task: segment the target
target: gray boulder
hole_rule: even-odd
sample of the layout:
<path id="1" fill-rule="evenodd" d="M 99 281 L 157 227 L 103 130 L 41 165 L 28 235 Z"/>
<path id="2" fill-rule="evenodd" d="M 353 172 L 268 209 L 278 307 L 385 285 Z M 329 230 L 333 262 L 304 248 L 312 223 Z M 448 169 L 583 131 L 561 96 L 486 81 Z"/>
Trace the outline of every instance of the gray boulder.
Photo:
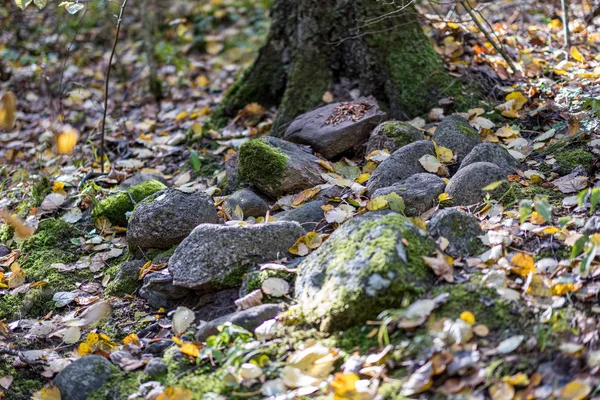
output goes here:
<path id="1" fill-rule="evenodd" d="M 399 306 L 405 296 L 415 297 L 424 293 L 433 283 L 435 279 L 432 270 L 423 262 L 423 256 L 428 256 L 435 252 L 435 243 L 426 233 L 414 225 L 405 217 L 397 213 L 387 212 L 371 212 L 348 221 L 338 228 L 322 246 L 308 256 L 299 266 L 299 270 L 295 285 L 295 292 L 299 311 L 305 321 L 312 324 L 320 323 L 323 330 L 343 328 L 375 317 L 384 309 Z"/>
<path id="2" fill-rule="evenodd" d="M 251 332 L 265 321 L 277 317 L 278 314 L 283 311 L 283 307 L 279 304 L 263 304 L 258 306 L 230 314 L 224 316 L 199 326 L 195 336 L 196 340 L 200 342 L 204 341 L 210 336 L 218 334 L 219 332 L 217 328 L 222 325 L 229 322 L 233 324 L 241 327 Z"/>
<path id="3" fill-rule="evenodd" d="M 287 129 L 284 135 L 284 139 L 295 143 L 310 145 L 314 151 L 320 154 L 328 160 L 364 142 L 375 127 L 387 118 L 386 114 L 379 109 L 376 100 L 372 97 L 367 98 L 360 98 L 350 103 L 333 103 L 301 115 L 294 120 Z M 342 112 L 346 114 L 339 123 L 334 122 L 326 123 L 331 116 Z M 357 109 L 363 110 L 367 111 L 360 118 L 350 110 Z"/>
<path id="4" fill-rule="evenodd" d="M 143 285 L 139 292 L 139 297 L 146 299 L 151 307 L 158 308 L 162 307 L 167 308 L 174 302 L 188 296 L 192 295 L 192 291 L 182 287 L 174 286 L 172 276 L 165 270 L 154 272 L 144 276 Z"/>
<path id="5" fill-rule="evenodd" d="M 365 154 L 368 154 L 376 150 L 381 150 L 385 149 L 392 153 L 402 147 L 417 141 L 425 140 L 423 133 L 419 130 L 406 122 L 394 121 L 387 121 L 377 126 L 370 136 L 367 145 Z"/>
<path id="6" fill-rule="evenodd" d="M 432 236 L 436 239 L 443 237 L 447 239 L 449 243 L 448 247 L 445 251 L 452 257 L 463 257 L 475 254 L 481 249 L 482 244 L 478 236 L 485 234 L 481 228 L 478 219 L 471 214 L 453 208 L 449 208 L 440 211 L 428 222 L 428 230 Z"/>
<path id="7" fill-rule="evenodd" d="M 63 399 L 76 400 L 86 400 L 90 394 L 101 387 L 113 373 L 116 373 L 116 369 L 106 358 L 96 355 L 89 355 L 78 359 L 71 363 L 58 374 L 54 380 L 54 384 L 59 390 Z"/>
<path id="8" fill-rule="evenodd" d="M 306 203 L 297 208 L 279 213 L 274 217 L 279 221 L 294 221 L 299 223 L 304 229 L 307 232 L 314 230 L 324 218 L 324 211 L 321 207 L 327 203 L 323 200 L 315 200 Z"/>
<path id="9" fill-rule="evenodd" d="M 197 191 L 189 193 L 169 188 L 153 194 L 137 205 L 130 219 L 127 232 L 128 245 L 133 249 L 142 248 L 140 249 L 154 248 L 167 249 L 179 243 L 198 225 L 204 223 L 216 223 L 218 219 L 216 209 L 210 196 L 201 191 Z"/>
<path id="10" fill-rule="evenodd" d="M 371 193 L 378 189 L 390 186 L 415 174 L 427 172 L 418 160 L 425 155 L 435 155 L 435 149 L 432 141 L 422 141 L 418 141 L 403 147 L 396 151 L 379 165 L 372 174 L 367 184 L 368 191 Z"/>
<path id="11" fill-rule="evenodd" d="M 288 255 L 288 250 L 304 232 L 299 223 L 284 221 L 272 223 L 240 226 L 227 226 L 207 224 L 198 225 L 191 233 L 179 246 L 169 261 L 169 269 L 172 276 L 174 285 L 193 289 L 212 290 L 235 286 L 241 283 L 241 278 L 247 267 L 262 262 L 276 259 Z"/>
<path id="12" fill-rule="evenodd" d="M 494 164 L 487 162 L 477 162 L 460 169 L 450 180 L 446 188 L 446 193 L 452 195 L 454 205 L 460 205 L 465 206 L 474 204 L 479 202 L 485 197 L 486 193 L 482 189 L 492 183 L 506 179 L 506 172 L 501 168 Z M 506 186 L 503 183 L 496 191 L 501 190 Z M 491 196 L 495 191 L 489 191 Z"/>
<path id="13" fill-rule="evenodd" d="M 477 144 L 482 143 L 478 133 L 469 123 L 466 119 L 458 115 L 451 115 L 444 118 L 436 130 L 432 139 L 438 146 L 442 146 L 451 149 L 456 154 L 458 164 L 462 161 Z"/>
<path id="14" fill-rule="evenodd" d="M 239 179 L 253 185 L 266 195 L 273 197 L 277 197 L 288 194 L 296 193 L 323 183 L 322 173 L 327 171 L 318 164 L 319 159 L 302 147 L 286 141 L 272 137 L 265 138 L 250 140 L 241 146 L 238 156 L 238 169 Z"/>
<path id="15" fill-rule="evenodd" d="M 160 358 L 152 358 L 146 365 L 144 369 L 144 373 L 151 378 L 154 378 L 167 373 L 168 368 L 163 362 Z"/>
<path id="16" fill-rule="evenodd" d="M 136 173 L 136 174 L 124 180 L 118 187 L 122 190 L 126 190 L 141 183 L 152 180 L 158 181 L 162 183 L 166 186 L 170 186 L 167 181 L 163 176 L 157 174 L 145 173 Z"/>
<path id="17" fill-rule="evenodd" d="M 412 176 L 389 187 L 378 189 L 372 194 L 371 198 L 382 196 L 392 193 L 396 193 L 403 198 L 405 206 L 405 214 L 408 216 L 419 216 L 437 204 L 438 196 L 444 192 L 446 185 L 443 179 L 436 175 L 428 173 L 419 173 Z"/>
<path id="18" fill-rule="evenodd" d="M 269 210 L 269 206 L 266 201 L 249 189 L 241 189 L 228 197 L 223 204 L 223 205 L 229 216 L 233 218 L 236 214 L 236 209 L 238 205 L 243 213 L 244 218 L 253 217 L 264 217 Z"/>
<path id="19" fill-rule="evenodd" d="M 508 173 L 513 173 L 518 169 L 519 163 L 506 149 L 499 145 L 494 143 L 487 142 L 476 145 L 471 151 L 463 160 L 459 169 L 463 168 L 476 162 L 489 162 L 498 166 Z"/>

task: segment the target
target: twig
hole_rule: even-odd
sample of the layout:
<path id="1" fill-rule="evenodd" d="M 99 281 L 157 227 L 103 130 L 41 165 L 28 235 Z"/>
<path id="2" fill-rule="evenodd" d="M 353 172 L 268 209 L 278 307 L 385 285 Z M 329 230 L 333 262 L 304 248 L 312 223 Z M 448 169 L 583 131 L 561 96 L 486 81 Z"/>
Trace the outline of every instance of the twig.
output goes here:
<path id="1" fill-rule="evenodd" d="M 103 115 L 101 129 L 100 157 L 101 173 L 104 173 L 104 150 L 105 128 L 106 119 L 107 115 L 108 101 L 108 94 L 110 75 L 111 67 L 115 52 L 118 41 L 122 20 L 123 16 L 128 0 L 123 0 L 118 18 L 116 30 L 115 38 L 111 52 L 107 69 L 105 82 L 104 105 Z"/>
<path id="2" fill-rule="evenodd" d="M 513 62 L 505 51 L 498 45 L 494 39 L 484 27 L 478 19 L 473 10 L 469 4 L 467 0 L 460 0 L 461 4 L 465 9 L 479 29 L 484 35 L 494 48 L 498 54 L 502 56 L 514 73 L 518 72 Z"/>
<path id="3" fill-rule="evenodd" d="M 564 39 L 564 44 L 567 51 L 568 51 L 571 45 L 570 37 L 569 24 L 569 19 L 568 0 L 561 0 L 562 14 L 563 29 Z"/>

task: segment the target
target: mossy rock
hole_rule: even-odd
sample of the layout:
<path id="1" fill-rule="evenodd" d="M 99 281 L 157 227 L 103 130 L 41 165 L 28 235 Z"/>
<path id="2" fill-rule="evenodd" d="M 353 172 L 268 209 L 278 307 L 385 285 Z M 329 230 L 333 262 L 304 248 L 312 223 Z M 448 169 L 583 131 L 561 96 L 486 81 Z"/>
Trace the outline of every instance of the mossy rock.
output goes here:
<path id="1" fill-rule="evenodd" d="M 594 158 L 594 154 L 589 151 L 584 147 L 576 147 L 562 150 L 554 153 L 554 158 L 557 160 L 558 164 L 557 172 L 562 175 L 572 172 L 575 167 L 582 166 L 585 170 L 589 169 Z"/>
<path id="2" fill-rule="evenodd" d="M 289 273 L 285 271 L 270 270 L 266 270 L 258 271 L 254 271 L 247 273 L 244 277 L 240 291 L 240 297 L 244 296 L 255 290 L 261 289 L 263 282 L 269 278 L 279 278 L 284 280 L 293 285 L 295 274 Z"/>
<path id="3" fill-rule="evenodd" d="M 300 264 L 295 286 L 295 291 L 300 314 L 305 321 L 312 324 L 321 323 L 321 328 L 326 330 L 346 327 L 376 317 L 380 311 L 397 306 L 405 299 L 419 298 L 434 282 L 434 274 L 424 262 L 423 257 L 435 253 L 435 244 L 432 238 L 400 214 L 388 212 L 371 212 L 348 221 L 335 231 L 329 239 L 320 248 L 310 255 Z"/>
<path id="4" fill-rule="evenodd" d="M 391 153 L 402 147 L 414 142 L 425 139 L 423 133 L 413 126 L 405 122 L 397 121 L 387 121 L 377 126 L 369 138 L 365 154 L 369 154 L 373 151 L 386 149 Z"/>
<path id="5" fill-rule="evenodd" d="M 135 209 L 135 205 L 154 193 L 166 188 L 164 184 L 155 180 L 151 180 L 132 187 L 125 191 L 112 195 L 101 202 L 96 206 L 92 212 L 92 216 L 97 218 L 103 216 L 108 218 L 113 224 L 123 226 L 127 225 L 127 214 Z"/>

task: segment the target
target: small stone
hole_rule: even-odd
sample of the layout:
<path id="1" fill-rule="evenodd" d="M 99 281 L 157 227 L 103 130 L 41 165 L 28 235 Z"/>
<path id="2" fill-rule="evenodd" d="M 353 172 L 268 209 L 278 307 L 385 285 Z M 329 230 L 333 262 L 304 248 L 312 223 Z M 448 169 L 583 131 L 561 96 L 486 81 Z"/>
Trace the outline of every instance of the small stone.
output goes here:
<path id="1" fill-rule="evenodd" d="M 112 374 L 116 372 L 116 368 L 104 357 L 96 355 L 89 355 L 78 359 L 71 363 L 58 374 L 54 380 L 54 384 L 59 388 L 61 394 L 61 398 L 72 400 L 86 400 L 90 394 L 102 386 Z"/>
<path id="2" fill-rule="evenodd" d="M 238 171 L 240 180 L 254 185 L 258 190 L 267 195 L 276 198 L 288 194 L 294 194 L 325 182 L 321 174 L 327 171 L 319 165 L 319 159 L 300 146 L 274 137 L 263 137 L 265 138 L 251 140 L 242 145 L 239 152 Z"/>
<path id="3" fill-rule="evenodd" d="M 484 198 L 486 193 L 492 194 L 505 188 L 504 184 L 497 188 L 493 191 L 485 192 L 482 189 L 492 183 L 506 179 L 506 174 L 501 168 L 494 164 L 487 162 L 477 162 L 460 169 L 450 180 L 446 188 L 446 193 L 450 194 L 453 198 L 454 205 L 458 205 L 465 206 L 474 204 L 479 202 Z"/>
<path id="4" fill-rule="evenodd" d="M 152 180 L 158 181 L 162 183 L 166 186 L 170 186 L 166 180 L 163 176 L 157 174 L 143 173 L 137 173 L 131 177 L 124 180 L 118 187 L 122 190 L 126 190 L 141 183 Z"/>
<path id="5" fill-rule="evenodd" d="M 449 243 L 448 248 L 444 251 L 452 257 L 465 257 L 474 254 L 481 249 L 482 243 L 478 237 L 484 234 L 476 217 L 471 214 L 452 208 L 440 210 L 429 222 L 428 225 L 428 230 L 432 236 L 436 239 L 443 237 L 447 239 Z"/>
<path id="6" fill-rule="evenodd" d="M 161 359 L 157 358 L 152 358 L 146 365 L 144 369 L 144 373 L 150 378 L 154 378 L 167 373 L 168 369 L 166 365 L 163 363 Z"/>
<path id="7" fill-rule="evenodd" d="M 395 193 L 402 197 L 405 205 L 405 214 L 408 216 L 419 216 L 437 204 L 438 196 L 444 192 L 446 185 L 443 179 L 436 175 L 427 173 L 419 173 L 412 176 L 389 187 L 378 189 L 372 194 L 371 198 L 375 198 L 380 196 L 384 196 L 391 193 Z"/>
<path id="8" fill-rule="evenodd" d="M 179 300 L 192 294 L 192 292 L 186 288 L 174 286 L 172 276 L 165 270 L 151 273 L 145 276 L 143 281 L 143 285 L 139 292 L 139 297 L 146 299 L 151 307 L 158 308 L 162 307 L 167 308 L 170 306 L 172 301 Z"/>
<path id="9" fill-rule="evenodd" d="M 179 246 L 169 261 L 169 270 L 173 277 L 174 285 L 193 289 L 212 290 L 240 285 L 242 276 L 249 266 L 283 257 L 288 254 L 288 250 L 305 232 L 298 223 L 285 221 L 272 223 L 238 226 L 227 226 L 207 224 L 199 225 Z"/>
<path id="10" fill-rule="evenodd" d="M 367 98 L 359 98 L 351 103 L 333 103 L 301 115 L 294 120 L 287 129 L 284 135 L 285 140 L 300 144 L 310 145 L 315 152 L 321 154 L 325 159 L 330 159 L 363 143 L 376 126 L 387 118 L 386 114 L 379 109 L 376 100 L 372 97 Z M 355 120 L 351 118 L 345 118 L 341 123 L 324 123 L 342 107 L 349 107 L 351 104 L 365 104 L 368 108 L 363 116 Z"/>
<path id="11" fill-rule="evenodd" d="M 368 141 L 365 154 L 367 155 L 376 150 L 387 150 L 390 154 L 402 147 L 417 141 L 425 140 L 425 138 L 422 132 L 406 122 L 394 121 L 387 121 L 377 126 L 373 132 L 372 132 Z"/>
<path id="12" fill-rule="evenodd" d="M 552 258 L 542 258 L 535 263 L 536 272 L 542 274 L 546 274 L 550 275 L 551 274 L 557 269 L 559 264 L 558 261 Z"/>
<path id="13" fill-rule="evenodd" d="M 476 145 L 473 149 L 463 160 L 459 169 L 461 169 L 476 162 L 489 162 L 496 165 L 501 168 L 507 173 L 514 173 L 517 169 L 519 165 L 518 161 L 504 148 L 497 144 L 487 142 Z"/>
<path id="14" fill-rule="evenodd" d="M 131 249 L 141 249 L 154 248 L 167 249 L 179 243 L 198 225 L 204 223 L 216 223 L 218 219 L 216 209 L 210 196 L 200 190 L 190 193 L 170 188 L 156 193 L 147 198 L 136 207 L 130 220 L 127 232 L 127 240 Z"/>
<path id="15" fill-rule="evenodd" d="M 9 255 L 11 252 L 10 248 L 4 245 L 0 245 L 0 257 L 3 257 Z"/>
<path id="16" fill-rule="evenodd" d="M 458 115 L 451 115 L 444 118 L 436 130 L 432 139 L 438 146 L 442 146 L 451 149 L 457 156 L 457 162 L 460 163 L 471 151 L 475 146 L 481 142 L 478 132 L 472 127 L 466 119 Z"/>
<path id="17" fill-rule="evenodd" d="M 396 151 L 379 165 L 372 174 L 367 184 L 368 191 L 371 193 L 378 189 L 391 186 L 398 182 L 406 179 L 413 175 L 427 172 L 418 160 L 425 155 L 435 155 L 435 149 L 433 143 L 429 141 L 418 141 L 403 147 Z"/>
<path id="18" fill-rule="evenodd" d="M 205 341 L 208 337 L 219 333 L 218 327 L 228 322 L 241 327 L 251 332 L 265 321 L 276 317 L 284 308 L 279 304 L 263 304 L 258 306 L 230 314 L 224 316 L 199 326 L 195 336 L 196 340 L 200 342 Z"/>
<path id="19" fill-rule="evenodd" d="M 592 216 L 592 217 L 588 219 L 583 228 L 581 233 L 585 235 L 589 235 L 597 233 L 600 233 L 600 216 Z"/>
<path id="20" fill-rule="evenodd" d="M 124 262 L 119 268 L 114 278 L 107 287 L 107 294 L 121 296 L 125 294 L 133 294 L 140 284 L 139 277 L 141 268 L 144 264 L 144 261 L 138 260 L 133 260 L 135 261 Z"/>
<path id="21" fill-rule="evenodd" d="M 223 205 L 229 216 L 233 218 L 236 214 L 236 208 L 239 206 L 243 214 L 244 219 L 251 217 L 264 217 L 269 210 L 269 207 L 266 201 L 249 189 L 241 189 L 228 197 L 223 204 Z"/>
<path id="22" fill-rule="evenodd" d="M 167 340 L 162 340 L 158 341 L 152 342 L 146 346 L 145 350 L 145 354 L 151 354 L 157 357 L 162 357 L 167 349 L 173 346 L 174 342 Z"/>
<path id="23" fill-rule="evenodd" d="M 299 223 L 304 229 L 307 232 L 313 231 L 324 219 L 324 211 L 321 207 L 327 203 L 322 200 L 314 200 L 316 201 L 311 201 L 304 204 L 295 209 L 279 213 L 274 217 L 279 221 L 294 221 Z"/>

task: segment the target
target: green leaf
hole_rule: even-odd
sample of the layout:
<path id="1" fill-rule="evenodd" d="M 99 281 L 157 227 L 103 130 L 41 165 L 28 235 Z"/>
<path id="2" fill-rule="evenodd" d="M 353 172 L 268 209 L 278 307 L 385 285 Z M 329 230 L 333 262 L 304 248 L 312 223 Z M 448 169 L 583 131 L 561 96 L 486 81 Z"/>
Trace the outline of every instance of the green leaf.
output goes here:
<path id="1" fill-rule="evenodd" d="M 481 189 L 484 191 L 492 191 L 496 189 L 500 186 L 505 182 L 504 180 L 500 180 L 500 181 L 493 182 Z"/>
<path id="2" fill-rule="evenodd" d="M 34 4 L 41 10 L 42 9 L 46 6 L 47 2 L 46 0 L 33 0 Z"/>
<path id="3" fill-rule="evenodd" d="M 22 10 L 24 10 L 31 4 L 33 0 L 14 0 L 15 4 Z"/>
<path id="4" fill-rule="evenodd" d="M 535 202 L 535 209 L 541 216 L 546 222 L 551 222 L 551 219 L 552 207 L 549 203 L 547 199 L 548 198 L 543 197 L 539 198 L 536 197 L 534 200 Z"/>
<path id="5" fill-rule="evenodd" d="M 574 244 L 572 248 L 571 255 L 571 259 L 578 257 L 584 250 L 585 246 L 588 241 L 589 237 L 588 235 L 583 235 L 585 236 L 580 237 Z"/>
<path id="6" fill-rule="evenodd" d="M 588 197 L 589 193 L 589 189 L 584 189 L 577 195 L 578 205 L 580 207 L 584 204 Z"/>
<path id="7" fill-rule="evenodd" d="M 190 163 L 192 167 L 192 168 L 195 172 L 199 171 L 201 167 L 201 162 L 198 153 L 194 150 L 193 149 L 190 153 Z"/>
<path id="8" fill-rule="evenodd" d="M 591 190 L 590 201 L 591 205 L 590 210 L 590 215 L 593 215 L 597 205 L 600 200 L 600 188 L 596 187 L 595 187 Z"/>
<path id="9" fill-rule="evenodd" d="M 581 270 L 584 271 L 588 270 L 590 266 L 596 255 L 598 247 L 594 246 L 593 246 L 589 252 L 582 258 L 581 266 Z"/>
<path id="10" fill-rule="evenodd" d="M 405 210 L 405 204 L 403 199 L 401 196 L 394 192 L 393 192 L 384 196 L 384 197 L 387 201 L 390 209 L 393 211 L 404 214 Z"/>
<path id="11" fill-rule="evenodd" d="M 520 224 L 524 223 L 531 214 L 533 210 L 533 205 L 531 201 L 529 200 L 522 200 L 519 204 L 519 208 Z"/>

